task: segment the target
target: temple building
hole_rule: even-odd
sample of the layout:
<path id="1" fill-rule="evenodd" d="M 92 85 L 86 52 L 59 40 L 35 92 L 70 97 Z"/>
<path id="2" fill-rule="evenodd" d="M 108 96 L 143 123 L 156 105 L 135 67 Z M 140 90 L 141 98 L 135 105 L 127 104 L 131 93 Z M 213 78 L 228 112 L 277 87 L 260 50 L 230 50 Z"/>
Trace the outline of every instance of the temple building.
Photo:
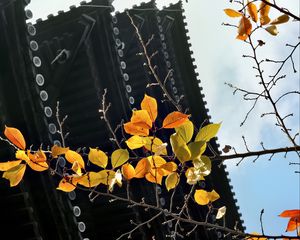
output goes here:
<path id="1" fill-rule="evenodd" d="M 57 132 L 56 109 L 59 100 L 60 116 L 69 115 L 65 125 L 65 131 L 70 133 L 65 143 L 73 149 L 87 147 L 98 147 L 110 152 L 116 147 L 110 140 L 110 133 L 105 122 L 100 119 L 99 110 L 104 89 L 107 89 L 107 100 L 112 104 L 108 114 L 111 125 L 116 128 L 123 119 L 126 123 L 130 117 L 132 110 L 140 108 L 140 103 L 145 93 L 158 99 L 161 119 L 168 113 L 174 110 L 168 102 L 162 100 L 162 93 L 157 86 L 148 87 L 154 80 L 146 64 L 145 56 L 141 55 L 142 49 L 134 29 L 126 12 L 115 12 L 110 0 L 93 0 L 87 3 L 83 1 L 79 7 L 71 6 L 68 12 L 59 11 L 55 16 L 50 14 L 46 20 L 39 19 L 34 23 L 30 23 L 32 13 L 27 6 L 31 0 L 4 0 L 0 4 L 0 128 L 4 130 L 4 125 L 17 127 L 23 132 L 28 143 L 34 146 L 61 144 L 60 136 Z M 154 214 L 150 211 L 146 212 L 136 207 L 128 208 L 126 203 L 109 201 L 101 196 L 91 203 L 87 193 L 79 190 L 67 193 L 56 190 L 59 179 L 46 172 L 41 174 L 28 170 L 22 182 L 17 187 L 11 188 L 5 179 L 0 178 L 0 228 L 2 236 L 11 236 L 10 239 L 39 240 L 115 239 L 135 227 L 129 221 L 141 222 Z M 134 7 L 128 11 L 146 43 L 149 39 L 148 52 L 153 55 L 152 61 L 159 78 L 163 79 L 169 74 L 166 87 L 173 97 L 199 126 L 210 119 L 192 56 L 182 2 L 158 10 L 154 0 Z M 225 217 L 226 227 L 244 229 L 225 166 L 221 164 L 214 164 L 211 175 L 201 182 L 204 188 L 216 190 L 221 196 L 215 206 L 227 206 L 227 213 Z M 132 235 L 132 239 L 167 239 L 172 230 L 172 223 L 162 225 L 166 217 L 161 217 L 138 230 Z M 132 182 L 131 193 L 134 199 L 146 198 L 149 202 L 154 201 L 154 185 L 142 180 Z M 217 230 L 209 230 L 199 227 L 188 239 L 231 239 L 230 235 L 225 236 Z M 203 222 L 207 210 L 191 202 L 192 217 Z M 0 142 L 0 161 L 12 160 L 13 152 L 8 145 Z M 180 204 L 188 190 L 188 186 L 182 181 L 173 204 Z M 160 203 L 162 207 L 168 205 L 169 193 L 162 187 L 159 191 Z M 214 139 L 210 143 L 214 150 L 218 152 L 218 145 Z M 62 169 L 66 163 L 65 158 L 60 158 L 58 164 Z"/>

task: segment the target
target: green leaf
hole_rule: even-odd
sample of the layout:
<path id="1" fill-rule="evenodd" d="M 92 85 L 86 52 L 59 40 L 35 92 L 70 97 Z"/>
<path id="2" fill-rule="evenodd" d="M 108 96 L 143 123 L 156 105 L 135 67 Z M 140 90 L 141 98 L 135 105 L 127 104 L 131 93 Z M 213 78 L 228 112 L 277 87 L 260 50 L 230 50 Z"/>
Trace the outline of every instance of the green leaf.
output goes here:
<path id="1" fill-rule="evenodd" d="M 188 147 L 191 153 L 191 158 L 192 160 L 197 158 L 199 157 L 205 152 L 206 148 L 206 142 L 202 141 L 198 141 L 200 142 L 192 142 L 188 144 Z"/>
<path id="2" fill-rule="evenodd" d="M 169 175 L 167 177 L 165 181 L 165 184 L 168 191 L 175 188 L 178 185 L 179 181 L 179 177 L 178 173 L 174 172 Z"/>
<path id="3" fill-rule="evenodd" d="M 172 134 L 170 138 L 170 142 L 172 147 L 172 149 L 176 156 L 179 160 L 179 161 L 183 163 L 191 159 L 191 153 L 188 147 L 184 141 L 182 139 L 177 133 L 173 134 Z"/>
<path id="4" fill-rule="evenodd" d="M 118 149 L 114 151 L 111 156 L 112 167 L 114 168 L 118 167 L 122 165 L 126 162 L 128 161 L 129 157 L 129 152 L 125 149 Z"/>
<path id="5" fill-rule="evenodd" d="M 217 123 L 219 124 L 209 124 L 202 128 L 200 130 L 197 135 L 195 139 L 196 143 L 198 141 L 203 141 L 207 142 L 212 138 L 216 136 L 221 125 L 221 123 Z"/>
<path id="6" fill-rule="evenodd" d="M 177 128 L 175 128 L 176 133 L 182 138 L 185 143 L 188 143 L 191 139 L 193 135 L 194 130 L 194 126 L 192 122 L 188 120 L 188 121 L 179 127 Z"/>

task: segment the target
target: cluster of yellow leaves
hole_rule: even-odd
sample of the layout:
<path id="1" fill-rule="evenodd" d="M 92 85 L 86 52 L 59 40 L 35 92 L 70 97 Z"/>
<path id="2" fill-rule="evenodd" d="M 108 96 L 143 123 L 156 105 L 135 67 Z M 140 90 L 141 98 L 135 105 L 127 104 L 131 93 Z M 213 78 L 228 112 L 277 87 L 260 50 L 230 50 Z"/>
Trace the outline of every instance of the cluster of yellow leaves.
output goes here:
<path id="1" fill-rule="evenodd" d="M 261 1 L 261 2 L 258 9 L 254 2 L 248 2 L 246 6 L 246 11 L 238 11 L 231 9 L 224 9 L 224 12 L 230 17 L 234 18 L 239 17 L 241 18 L 238 27 L 238 34 L 236 38 L 242 40 L 246 40 L 251 33 L 252 31 L 252 24 L 250 20 L 250 19 L 255 23 L 257 24 L 259 19 L 260 25 L 260 26 L 264 26 L 268 24 L 269 24 L 265 29 L 266 31 L 274 36 L 278 34 L 278 31 L 276 25 L 288 22 L 290 17 L 286 14 L 282 15 L 275 19 L 271 21 L 269 14 L 271 6 L 267 4 Z"/>
<path id="2" fill-rule="evenodd" d="M 114 151 L 111 155 L 110 160 L 110 165 L 111 169 L 106 169 L 109 162 L 109 158 L 106 153 L 98 149 L 94 148 L 90 148 L 88 156 L 88 160 L 93 164 L 103 169 L 97 172 L 89 171 L 85 171 L 85 164 L 82 156 L 78 153 L 67 148 L 63 148 L 56 145 L 52 147 L 52 157 L 55 158 L 59 156 L 63 155 L 68 162 L 72 164 L 71 168 L 74 173 L 63 177 L 59 184 L 58 189 L 67 192 L 69 192 L 74 190 L 78 184 L 83 186 L 89 188 L 97 186 L 101 184 L 107 185 L 109 190 L 112 191 L 115 184 L 121 187 L 122 185 L 122 175 L 120 169 L 114 170 L 121 166 L 129 160 L 129 152 L 125 149 L 118 149 Z"/>
<path id="3" fill-rule="evenodd" d="M 112 191 L 116 183 L 121 188 L 123 179 L 129 181 L 134 178 L 144 178 L 150 182 L 161 185 L 164 179 L 165 186 L 168 191 L 175 188 L 178 184 L 180 180 L 181 170 L 179 172 L 176 158 L 181 163 L 181 169 L 185 169 L 185 174 L 188 184 L 195 184 L 211 173 L 211 161 L 207 156 L 203 155 L 206 149 L 207 142 L 216 135 L 220 127 L 220 124 L 210 124 L 204 127 L 194 137 L 194 125 L 189 119 L 189 115 L 176 111 L 169 114 L 163 119 L 160 129 L 155 123 L 158 113 L 156 99 L 146 95 L 141 103 L 141 109 L 133 112 L 130 121 L 124 124 L 124 131 L 132 136 L 126 142 L 129 149 L 133 150 L 142 148 L 151 155 L 140 159 L 133 158 L 138 162 L 130 161 L 130 157 L 127 149 L 117 149 L 109 156 L 104 152 L 97 148 L 90 148 L 87 157 L 89 165 L 93 164 L 93 170 L 99 166 L 99 171 L 87 171 L 83 155 L 66 147 L 61 147 L 56 145 L 52 146 L 51 151 L 46 151 L 49 156 L 49 160 L 47 163 L 47 156 L 43 150 L 36 151 L 26 150 L 26 143 L 22 134 L 18 129 L 6 127 L 4 133 L 6 137 L 10 142 L 17 149 L 15 154 L 16 160 L 0 163 L 0 171 L 4 171 L 3 177 L 9 180 L 11 186 L 16 186 L 22 179 L 27 165 L 35 171 L 43 171 L 49 168 L 49 163 L 53 160 L 63 156 L 70 165 L 69 169 L 65 166 L 63 176 L 57 189 L 67 192 L 73 191 L 79 185 L 89 188 L 102 184 L 107 186 L 109 191 Z M 219 196 L 215 191 L 207 192 L 204 190 L 197 190 L 195 193 L 195 199 L 198 204 L 205 205 L 217 200 Z M 170 142 L 172 150 L 172 155 L 168 157 L 167 144 L 157 137 L 156 133 L 163 129 L 174 129 L 175 133 L 170 136 Z M 219 215 L 220 218 L 225 214 L 226 208 L 220 208 Z M 153 136 L 149 135 L 151 132 Z"/>
<path id="4" fill-rule="evenodd" d="M 126 179 L 137 178 L 141 178 L 145 177 L 148 181 L 159 184 L 162 184 L 163 177 L 166 177 L 165 182 L 167 190 L 175 188 L 179 184 L 180 176 L 176 171 L 178 166 L 174 161 L 167 162 L 162 156 L 167 155 L 167 144 L 162 142 L 157 136 L 149 136 L 149 130 L 153 130 L 152 128 L 157 116 L 157 101 L 153 98 L 146 95 L 141 104 L 141 110 L 134 110 L 130 122 L 124 124 L 124 128 L 127 134 L 134 135 L 126 141 L 127 146 L 133 150 L 143 147 L 154 155 L 141 159 L 135 169 L 131 164 L 127 164 L 122 167 L 122 172 Z M 191 161 L 192 166 L 187 169 L 185 173 L 187 183 L 192 185 L 203 179 L 204 181 L 204 176 L 210 175 L 211 169 L 211 162 L 209 158 L 202 154 L 205 152 L 207 143 L 211 138 L 215 137 L 220 127 L 220 124 L 210 124 L 200 129 L 194 140 L 192 141 L 194 133 L 194 124 L 188 119 L 188 115 L 176 111 L 167 115 L 162 124 L 162 128 L 175 128 L 175 133 L 170 136 L 170 142 L 172 151 L 181 164 L 185 165 L 186 161 Z M 209 200 L 206 204 L 210 202 Z"/>
<path id="5" fill-rule="evenodd" d="M 33 153 L 30 150 L 26 150 L 26 143 L 22 133 L 18 129 L 10 127 L 5 127 L 4 134 L 8 140 L 13 145 L 18 149 L 15 154 L 16 160 L 9 161 L 0 163 L 0 171 L 4 171 L 2 177 L 10 181 L 10 186 L 15 186 L 19 184 L 23 177 L 26 169 L 27 164 L 32 170 L 38 171 L 43 171 L 48 169 L 47 158 L 45 154 L 42 150 L 37 151 Z M 26 163 L 21 163 L 24 161 Z"/>

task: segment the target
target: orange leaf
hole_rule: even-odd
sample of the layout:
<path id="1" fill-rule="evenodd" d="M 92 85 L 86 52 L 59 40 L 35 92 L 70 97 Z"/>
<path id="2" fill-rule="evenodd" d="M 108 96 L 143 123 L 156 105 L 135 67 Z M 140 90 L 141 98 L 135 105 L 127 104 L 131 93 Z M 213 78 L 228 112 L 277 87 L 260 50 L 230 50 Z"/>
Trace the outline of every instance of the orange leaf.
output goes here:
<path id="1" fill-rule="evenodd" d="M 43 171 L 48 169 L 48 165 L 47 162 L 43 161 L 35 162 L 36 160 L 41 159 L 41 156 L 39 157 L 36 156 L 40 154 L 40 153 L 31 154 L 29 150 L 28 149 L 27 154 L 22 150 L 18 150 L 15 155 L 17 159 L 23 160 L 28 164 L 30 168 L 36 171 Z"/>
<path id="2" fill-rule="evenodd" d="M 269 23 L 271 19 L 270 19 L 268 15 L 271 7 L 267 4 L 263 2 L 262 1 L 259 8 L 260 16 L 260 21 L 261 25 L 265 25 Z M 267 0 L 268 2 L 270 1 L 268 0 Z"/>
<path id="3" fill-rule="evenodd" d="M 131 122 L 128 122 L 124 124 L 124 128 L 125 132 L 132 135 L 147 136 L 149 135 L 149 129 L 141 127 Z"/>
<path id="4" fill-rule="evenodd" d="M 19 183 L 22 179 L 24 175 L 26 169 L 26 165 L 24 164 L 20 164 L 16 166 L 3 173 L 3 178 L 4 178 L 10 181 L 10 186 L 12 187 L 18 185 Z"/>
<path id="5" fill-rule="evenodd" d="M 290 218 L 290 219 L 287 226 L 286 231 L 293 231 L 297 229 L 299 226 L 300 228 L 300 217 L 298 216 L 299 217 L 294 217 Z"/>
<path id="6" fill-rule="evenodd" d="M 85 168 L 85 164 L 83 159 L 81 155 L 74 151 L 70 150 L 68 150 L 65 154 L 65 156 L 66 160 L 72 164 L 76 161 L 77 161 L 80 166 L 80 167 L 84 169 Z"/>
<path id="7" fill-rule="evenodd" d="M 136 110 L 135 112 L 134 110 L 131 118 L 131 122 L 138 126 L 143 127 L 141 128 L 151 129 L 152 127 L 152 121 L 150 117 L 148 112 L 145 110 Z"/>
<path id="8" fill-rule="evenodd" d="M 15 161 L 1 162 L 0 165 L 0 171 L 6 171 L 14 167 L 19 165 L 22 161 L 20 160 L 13 160 Z"/>
<path id="9" fill-rule="evenodd" d="M 146 175 L 145 174 L 149 172 L 151 167 L 149 160 L 146 158 L 144 158 L 140 160 L 137 164 L 135 168 L 135 176 L 133 177 L 138 178 L 142 178 Z"/>
<path id="10" fill-rule="evenodd" d="M 147 111 L 153 123 L 157 117 L 157 103 L 156 99 L 145 94 L 144 98 L 141 103 L 141 109 Z"/>
<path id="11" fill-rule="evenodd" d="M 298 209 L 294 210 L 286 210 L 282 212 L 279 216 L 282 217 L 290 217 L 288 218 L 296 217 L 300 217 L 300 210 Z"/>
<path id="12" fill-rule="evenodd" d="M 224 9 L 225 14 L 229 16 L 230 17 L 241 17 L 242 15 L 243 14 L 232 9 Z"/>
<path id="13" fill-rule="evenodd" d="M 257 12 L 257 8 L 255 4 L 252 2 L 249 3 L 248 1 L 247 10 L 251 18 L 254 22 L 257 22 L 258 18 Z"/>
<path id="14" fill-rule="evenodd" d="M 133 178 L 134 178 L 135 174 L 135 170 L 133 166 L 131 164 L 127 163 L 123 165 L 121 171 L 122 169 L 122 173 L 125 178 L 125 179 L 129 180 Z"/>
<path id="15" fill-rule="evenodd" d="M 244 40 L 246 40 L 250 34 L 252 29 L 252 25 L 249 19 L 243 16 L 240 21 L 239 23 L 238 30 L 238 34 L 237 39 Z"/>
<path id="16" fill-rule="evenodd" d="M 27 154 L 27 156 L 26 156 L 25 152 L 20 154 L 21 159 L 25 160 L 27 164 L 28 164 L 30 168 L 36 171 L 43 171 L 47 170 L 49 166 L 48 165 L 46 161 L 47 158 L 46 157 L 45 153 L 41 151 L 39 151 L 33 154 L 32 155 L 28 149 Z M 28 159 L 27 157 L 28 156 Z"/>
<path id="17" fill-rule="evenodd" d="M 57 158 L 59 154 L 60 155 L 64 154 L 70 149 L 68 148 L 64 148 L 57 145 L 53 145 L 55 146 L 52 146 L 51 150 L 51 154 L 53 158 Z"/>
<path id="18" fill-rule="evenodd" d="M 44 162 L 48 159 L 47 158 L 44 152 L 40 150 L 33 154 L 32 155 L 28 149 L 27 153 L 31 161 L 35 162 L 35 163 L 40 162 Z"/>
<path id="19" fill-rule="evenodd" d="M 167 115 L 163 122 L 163 128 L 175 128 L 180 126 L 184 124 L 188 119 L 189 115 L 187 115 L 177 111 L 176 111 Z"/>
<path id="20" fill-rule="evenodd" d="M 176 171 L 178 166 L 177 165 L 176 163 L 172 162 L 168 162 L 164 164 L 160 167 L 162 169 L 164 173 L 163 175 L 165 176 L 171 174 L 171 173 Z"/>
<path id="21" fill-rule="evenodd" d="M 26 148 L 26 143 L 24 138 L 22 134 L 18 129 L 10 127 L 5 126 L 5 129 L 4 134 L 11 143 L 12 143 L 19 148 L 23 150 Z"/>
<path id="22" fill-rule="evenodd" d="M 145 177 L 149 182 L 155 183 L 161 185 L 163 176 L 162 176 L 158 170 L 152 170 L 152 171 L 146 174 Z"/>

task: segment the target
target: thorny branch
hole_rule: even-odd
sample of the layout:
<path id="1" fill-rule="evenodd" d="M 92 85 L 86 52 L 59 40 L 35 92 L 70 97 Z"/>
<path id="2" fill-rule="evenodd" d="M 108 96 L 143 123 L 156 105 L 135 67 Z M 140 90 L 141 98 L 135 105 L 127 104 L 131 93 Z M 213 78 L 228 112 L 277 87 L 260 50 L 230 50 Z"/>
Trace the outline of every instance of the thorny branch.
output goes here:
<path id="1" fill-rule="evenodd" d="M 238 230 L 234 230 L 226 227 L 211 223 L 193 220 L 194 219 L 184 217 L 181 215 L 162 208 L 155 205 L 153 205 L 143 202 L 145 201 L 139 202 L 135 201 L 131 199 L 124 198 L 108 192 L 102 192 L 94 190 L 93 190 L 96 195 L 97 193 L 97 196 L 102 196 L 110 198 L 108 199 L 113 199 L 117 201 L 127 202 L 128 204 L 146 209 L 151 209 L 156 211 L 161 214 L 159 215 L 164 215 L 180 222 L 183 222 L 191 224 L 195 226 L 203 226 L 212 229 L 218 230 L 223 232 L 224 233 L 229 233 L 234 236 L 238 239 L 244 239 L 247 237 L 265 238 L 272 239 L 280 239 L 284 238 L 289 239 L 300 239 L 300 236 L 288 236 L 280 235 L 276 236 L 268 235 L 256 235 L 248 233 L 245 233 Z M 85 191 L 90 191 L 92 190 L 84 188 L 78 187 L 77 188 L 82 190 Z M 146 221 L 153 221 L 154 219 L 158 217 L 157 214 L 152 218 Z"/>
<path id="2" fill-rule="evenodd" d="M 56 111 L 56 118 L 58 126 L 59 126 L 59 130 L 57 130 L 57 132 L 60 136 L 62 142 L 62 146 L 65 147 L 65 139 L 67 138 L 68 134 L 69 133 L 64 134 L 63 131 L 63 126 L 68 117 L 67 115 L 62 118 L 64 119 L 60 120 L 59 109 L 59 102 L 57 102 Z"/>
<path id="3" fill-rule="evenodd" d="M 122 148 L 119 141 L 118 140 L 114 130 L 113 129 L 110 123 L 110 122 L 107 117 L 107 113 L 110 107 L 111 107 L 111 103 L 106 104 L 106 99 L 107 89 L 104 89 L 104 92 L 102 96 L 102 102 L 101 107 L 98 112 L 102 114 L 101 118 L 104 120 L 109 130 L 113 137 L 112 140 L 113 141 L 116 143 L 119 148 Z"/>
<path id="4" fill-rule="evenodd" d="M 127 14 L 130 20 L 131 24 L 134 28 L 139 42 L 140 43 L 143 50 L 143 54 L 146 59 L 147 63 L 147 67 L 148 66 L 151 73 L 154 76 L 155 80 L 159 85 L 168 101 L 170 101 L 178 111 L 181 111 L 181 107 L 171 96 L 164 85 L 161 81 L 155 70 L 155 69 L 152 64 L 151 59 L 149 56 L 149 55 L 146 44 L 144 42 L 137 26 L 134 22 L 132 17 L 131 16 L 127 10 Z"/>

